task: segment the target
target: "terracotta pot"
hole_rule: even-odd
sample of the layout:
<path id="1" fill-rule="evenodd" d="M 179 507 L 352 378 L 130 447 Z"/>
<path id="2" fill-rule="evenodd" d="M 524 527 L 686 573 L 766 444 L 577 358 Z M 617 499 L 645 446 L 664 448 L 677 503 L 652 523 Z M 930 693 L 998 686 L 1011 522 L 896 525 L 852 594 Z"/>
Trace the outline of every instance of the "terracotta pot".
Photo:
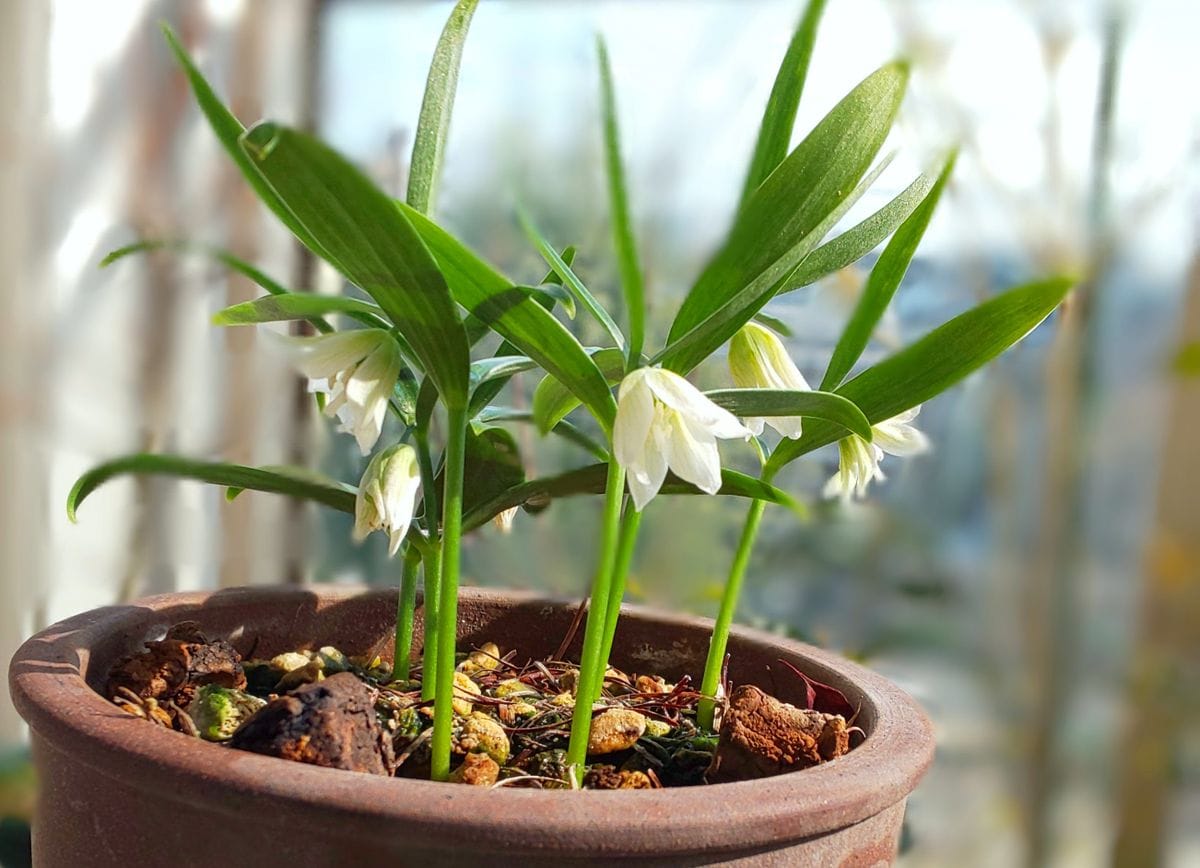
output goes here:
<path id="1" fill-rule="evenodd" d="M 112 662 L 180 620 L 197 620 L 209 634 L 229 636 L 243 652 L 269 656 L 287 649 L 334 644 L 349 653 L 390 653 L 396 592 L 325 587 L 309 589 L 246 589 L 158 596 L 129 605 L 98 609 L 59 623 L 25 642 L 10 665 L 10 686 L 15 705 L 32 728 L 32 747 L 41 782 L 33 835 L 35 863 L 42 867 L 144 865 L 203 868 L 344 865 L 559 865 L 577 860 L 597 864 L 620 859 L 647 865 L 880 865 L 894 859 L 906 799 L 933 758 L 930 724 L 914 701 L 880 676 L 817 648 L 738 628 L 731 637 L 729 677 L 736 683 L 755 683 L 785 700 L 802 701 L 799 681 L 775 664 L 780 657 L 837 688 L 862 708 L 859 721 L 868 738 L 847 756 L 812 769 L 757 781 L 651 791 L 499 791 L 330 770 L 231 750 L 153 726 L 120 711 L 96 692 Z M 573 617 L 573 606 L 525 595 L 465 588 L 460 602 L 460 644 L 466 646 L 489 640 L 535 658 L 553 653 Z M 629 671 L 698 676 L 703 667 L 711 622 L 630 608 L 621 620 L 613 663 Z"/>

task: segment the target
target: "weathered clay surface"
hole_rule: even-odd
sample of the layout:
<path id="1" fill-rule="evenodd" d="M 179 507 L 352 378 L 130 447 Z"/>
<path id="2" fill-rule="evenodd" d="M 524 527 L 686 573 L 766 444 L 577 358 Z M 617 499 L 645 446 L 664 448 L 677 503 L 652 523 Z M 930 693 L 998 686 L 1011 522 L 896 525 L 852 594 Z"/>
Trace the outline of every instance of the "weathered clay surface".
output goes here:
<path id="1" fill-rule="evenodd" d="M 541 866 L 632 864 L 642 866 L 876 866 L 893 860 L 906 798 L 933 757 L 929 723 L 910 699 L 880 676 L 817 648 L 738 628 L 731 635 L 729 676 L 734 684 L 760 684 L 786 702 L 805 704 L 800 679 L 772 678 L 781 658 L 844 692 L 856 709 L 866 740 L 837 761 L 757 781 L 635 792 L 508 791 L 357 774 L 273 759 L 188 738 L 124 713 L 100 694 L 108 668 L 174 623 L 191 618 L 209 635 L 229 636 L 242 653 L 266 659 L 288 650 L 334 644 L 349 654 L 388 654 L 395 619 L 396 592 L 323 587 L 230 590 L 214 593 L 169 595 L 91 612 L 53 626 L 25 643 L 10 666 L 10 693 L 32 730 L 32 745 L 42 785 L 34 836 L 35 865 L 100 868 L 168 862 L 175 868 L 211 868 L 213 852 L 221 853 L 224 866 L 266 868 L 335 865 Z M 460 599 L 459 647 L 469 650 L 491 640 L 530 658 L 554 653 L 577 608 L 524 595 L 464 589 Z M 613 663 L 626 672 L 659 672 L 671 681 L 703 671 L 711 623 L 630 608 L 618 626 Z M 580 639 L 566 653 L 578 658 Z"/>
<path id="2" fill-rule="evenodd" d="M 298 687 L 287 695 L 273 700 L 244 723 L 234 734 L 229 743 L 235 749 L 331 768 L 385 775 L 390 774 L 393 762 L 391 739 L 385 736 L 377 721 L 372 697 L 366 684 L 351 673 L 338 673 L 321 681 Z"/>
<path id="3" fill-rule="evenodd" d="M 706 779 L 711 783 L 751 779 L 804 769 L 845 754 L 850 746 L 846 720 L 840 716 L 800 708 L 781 702 L 753 685 L 742 685 L 733 691 L 723 718 L 718 747 Z"/>

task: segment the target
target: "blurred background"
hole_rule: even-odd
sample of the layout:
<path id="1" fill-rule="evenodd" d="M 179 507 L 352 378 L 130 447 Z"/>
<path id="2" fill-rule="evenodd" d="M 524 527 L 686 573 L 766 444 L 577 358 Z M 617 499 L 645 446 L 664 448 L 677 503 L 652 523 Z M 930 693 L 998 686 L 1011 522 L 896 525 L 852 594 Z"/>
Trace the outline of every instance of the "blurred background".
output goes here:
<path id="1" fill-rule="evenodd" d="M 1087 276 L 1067 307 L 1002 360 L 927 406 L 919 419 L 935 450 L 914 460 L 885 462 L 890 479 L 853 507 L 816 502 L 837 455 L 826 449 L 795 465 L 782 482 L 816 504 L 809 524 L 770 511 L 738 619 L 838 649 L 888 674 L 922 701 L 937 725 L 939 760 L 911 801 L 903 865 L 1200 865 L 1200 336 L 1199 7 L 1191 0 L 834 0 L 826 12 L 797 125 L 797 138 L 873 67 L 899 54 L 913 59 L 914 79 L 894 141 L 900 155 L 846 223 L 883 204 L 953 141 L 964 148 L 955 177 L 867 362 L 1004 287 L 1056 271 Z M 168 20 L 243 122 L 267 116 L 314 129 L 400 195 L 429 59 L 450 3 L 351 0 L 3 0 L 0 20 L 0 660 L 42 625 L 84 609 L 166 590 L 304 581 L 396 583 L 381 537 L 354 548 L 346 519 L 261 494 L 226 503 L 219 490 L 166 480 L 121 480 L 92 497 L 72 527 L 62 505 L 74 477 L 105 457 L 149 448 L 252 464 L 306 463 L 353 482 L 362 468 L 350 438 L 335 438 L 282 360 L 253 331 L 210 328 L 211 312 L 260 293 L 207 260 L 163 252 L 97 268 L 106 251 L 141 238 L 187 238 L 225 247 L 293 287 L 336 293 L 339 281 L 310 260 L 256 202 L 205 126 L 156 26 Z M 519 199 L 557 245 L 578 245 L 577 271 L 601 297 L 617 298 L 601 162 L 594 33 L 603 32 L 611 48 L 634 215 L 651 301 L 651 339 L 662 341 L 674 309 L 727 227 L 774 74 L 802 8 L 802 0 L 609 2 L 483 0 L 467 42 L 437 217 L 517 281 L 536 282 L 545 271 L 512 219 Z M 739 503 L 688 497 L 649 510 L 630 583 L 630 597 L 662 607 L 712 614 L 745 509 Z M 489 526 L 468 541 L 466 581 L 582 596 L 591 572 L 599 503 L 577 499 L 517 520 L 509 535 Z M 770 306 L 791 327 L 793 354 L 811 381 L 819 378 L 871 260 Z M 33 792 L 21 722 L 0 694 L 0 864 L 19 864 Z M 582 455 L 516 428 L 530 476 L 583 463 Z M 697 373 L 706 385 L 726 382 L 720 359 Z M 536 380 L 524 379 L 503 400 L 521 407 Z"/>

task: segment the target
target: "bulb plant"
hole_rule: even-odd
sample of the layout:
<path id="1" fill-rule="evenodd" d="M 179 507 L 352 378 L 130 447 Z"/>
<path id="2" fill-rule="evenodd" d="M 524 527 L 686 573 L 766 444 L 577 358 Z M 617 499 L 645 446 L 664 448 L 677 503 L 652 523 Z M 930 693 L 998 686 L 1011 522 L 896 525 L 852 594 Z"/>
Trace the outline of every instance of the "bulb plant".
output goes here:
<path id="1" fill-rule="evenodd" d="M 592 577 L 566 761 L 582 773 L 593 712 L 601 694 L 642 514 L 659 494 L 723 494 L 749 503 L 744 526 L 730 565 L 702 679 L 698 722 L 711 730 L 732 620 L 766 506 L 802 507 L 774 483 L 781 469 L 818 448 L 838 444 L 839 467 L 824 494 L 861 498 L 882 475 L 881 459 L 927 448 L 912 422 L 921 404 L 976 370 L 1026 335 L 1061 303 L 1071 285 L 1065 278 L 1040 281 L 1005 291 L 867 368 L 858 362 L 898 288 L 951 174 L 953 154 L 855 226 L 828 237 L 890 161 L 879 156 L 900 106 L 909 73 L 904 63 L 888 63 L 864 79 L 793 148 L 789 144 L 824 2 L 811 0 L 774 81 L 738 206 L 725 240 L 684 297 L 660 345 L 648 336 L 644 286 L 623 169 L 613 80 L 604 41 L 597 40 L 605 169 L 623 310 L 610 313 L 573 269 L 574 249 L 557 250 L 523 211 L 518 221 L 550 272 L 537 286 L 505 277 L 435 221 L 432 212 L 463 47 L 477 0 L 460 0 L 437 46 L 419 119 L 406 201 L 392 200 L 342 156 L 302 132 L 268 121 L 246 129 L 221 102 L 169 29 L 165 33 L 211 128 L 261 200 L 309 250 L 332 266 L 366 298 L 295 293 L 227 252 L 199 249 L 254 280 L 267 295 L 217 313 L 215 323 L 230 327 L 303 320 L 318 334 L 286 340 L 298 371 L 310 379 L 326 414 L 337 417 L 369 460 L 357 487 L 298 468 L 245 466 L 142 453 L 106 462 L 80 478 L 68 498 L 69 514 L 103 481 L 126 472 L 174 475 L 226 486 L 231 497 L 246 488 L 309 499 L 353 515 L 356 539 L 381 529 L 402 565 L 392 677 L 410 678 L 418 575 L 424 586 L 423 698 L 434 701 L 431 776 L 444 781 L 450 773 L 461 534 L 553 498 L 582 494 L 602 496 L 599 555 Z M 886 241 L 816 389 L 810 387 L 762 309 L 773 299 L 849 266 Z M 526 480 L 514 438 L 499 422 L 530 422 L 581 447 L 598 461 L 554 476 Z M 529 414 L 492 404 L 515 373 L 542 371 Z M 731 388 L 702 392 L 687 376 L 727 348 Z M 594 318 L 606 336 L 606 346 L 584 347 L 562 320 L 579 315 Z M 761 464 L 757 478 L 725 468 L 719 442 L 730 452 L 748 448 Z M 117 250 L 105 262 L 154 247 L 197 248 L 178 242 L 146 242 Z M 399 422 L 399 441 L 380 444 L 389 413 Z M 479 347 L 491 333 L 500 347 L 488 356 Z M 595 425 L 569 418 L 580 407 Z M 440 444 L 431 422 L 441 413 Z"/>

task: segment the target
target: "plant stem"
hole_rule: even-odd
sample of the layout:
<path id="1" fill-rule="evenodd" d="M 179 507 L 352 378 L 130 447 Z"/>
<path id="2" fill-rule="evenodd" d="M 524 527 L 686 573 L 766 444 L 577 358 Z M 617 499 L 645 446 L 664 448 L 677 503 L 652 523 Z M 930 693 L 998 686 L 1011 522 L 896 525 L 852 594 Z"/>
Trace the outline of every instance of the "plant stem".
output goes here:
<path id="1" fill-rule="evenodd" d="M 581 780 L 586 755 L 592 715 L 593 697 L 597 695 L 603 679 L 604 666 L 600 658 L 606 627 L 608 608 L 617 549 L 625 475 L 619 464 L 613 459 L 608 467 L 599 564 L 594 576 L 586 625 L 567 757 L 567 762 L 577 780 Z"/>
<path id="2" fill-rule="evenodd" d="M 445 781 L 449 775 L 453 707 L 457 612 L 457 597 L 459 578 L 464 464 L 467 417 L 466 408 L 448 408 L 448 426 L 445 459 L 445 483 L 443 509 L 442 570 L 438 611 L 436 680 L 433 733 L 431 743 L 431 776 L 433 780 Z"/>
<path id="3" fill-rule="evenodd" d="M 622 519 L 621 529 L 606 615 L 604 638 L 600 659 L 601 672 L 607 671 L 613 645 L 628 574 L 637 538 L 642 513 L 629 502 L 626 506 Z M 597 681 L 597 691 L 593 698 L 593 702 L 599 698 L 599 690 L 604 682 L 602 678 Z"/>
<path id="4" fill-rule="evenodd" d="M 427 701 L 434 698 L 437 666 L 437 634 L 439 622 L 439 599 L 441 583 L 441 551 L 438 544 L 439 535 L 438 520 L 438 495 L 435 472 L 429 447 L 427 430 L 419 428 L 414 432 L 424 496 L 424 507 L 426 528 L 431 542 L 424 553 L 423 607 L 424 615 L 422 668 L 422 700 Z"/>
<path id="5" fill-rule="evenodd" d="M 767 501 L 754 500 L 750 508 L 723 593 L 719 612 L 714 627 L 700 689 L 703 696 L 698 705 L 698 722 L 701 727 L 712 730 L 714 724 L 715 696 L 718 688 L 727 646 L 730 627 L 736 610 L 751 553 Z"/>
<path id="6" fill-rule="evenodd" d="M 400 592 L 398 597 L 392 677 L 392 681 L 407 681 L 410 675 L 416 594 L 417 574 L 421 560 L 421 553 L 415 545 L 410 543 L 406 545 L 403 558 L 402 577 Z"/>

